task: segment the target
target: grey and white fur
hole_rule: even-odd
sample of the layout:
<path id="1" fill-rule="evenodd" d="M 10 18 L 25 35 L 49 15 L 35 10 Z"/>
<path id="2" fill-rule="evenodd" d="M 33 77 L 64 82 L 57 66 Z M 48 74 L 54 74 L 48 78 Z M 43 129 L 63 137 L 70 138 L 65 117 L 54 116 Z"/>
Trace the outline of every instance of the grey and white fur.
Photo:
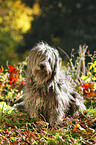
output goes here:
<path id="1" fill-rule="evenodd" d="M 76 110 L 79 109 L 80 111 L 85 109 L 84 101 L 82 97 L 75 91 L 73 86 L 70 82 L 70 76 L 66 76 L 64 71 L 62 69 L 61 71 L 60 63 L 61 59 L 57 50 L 49 46 L 48 44 L 42 42 L 38 44 L 30 51 L 29 56 L 27 70 L 26 81 L 26 85 L 24 91 L 25 91 L 24 96 L 24 105 L 26 110 L 31 118 L 37 117 L 36 118 L 40 117 L 43 118 L 47 121 L 51 123 L 58 123 L 62 121 L 67 114 L 73 115 Z"/>

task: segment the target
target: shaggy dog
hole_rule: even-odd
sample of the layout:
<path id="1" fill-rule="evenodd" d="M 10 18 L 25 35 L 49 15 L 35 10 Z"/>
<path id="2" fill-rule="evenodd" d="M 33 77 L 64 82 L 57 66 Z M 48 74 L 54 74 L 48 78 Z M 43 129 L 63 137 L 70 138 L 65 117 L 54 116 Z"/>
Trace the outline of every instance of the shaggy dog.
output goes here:
<path id="1" fill-rule="evenodd" d="M 85 108 L 83 99 L 79 94 L 75 92 L 73 86 L 70 82 L 69 76 L 66 76 L 64 71 L 60 69 L 60 61 L 61 59 L 57 50 L 42 42 L 38 44 L 37 45 L 37 46 L 30 51 L 28 62 L 27 71 L 26 82 L 24 98 L 24 102 L 25 108 L 31 118 L 36 117 L 40 117 L 41 115 L 43 119 L 51 123 L 58 123 L 62 121 L 66 115 L 73 115 L 73 114 L 76 110 L 76 108 L 80 110 L 84 110 Z"/>

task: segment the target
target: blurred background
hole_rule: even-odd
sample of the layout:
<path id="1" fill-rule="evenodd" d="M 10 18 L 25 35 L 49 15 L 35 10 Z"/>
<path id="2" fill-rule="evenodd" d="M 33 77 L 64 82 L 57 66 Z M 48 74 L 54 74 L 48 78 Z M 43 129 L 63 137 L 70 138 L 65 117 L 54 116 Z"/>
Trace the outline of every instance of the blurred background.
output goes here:
<path id="1" fill-rule="evenodd" d="M 70 56 L 72 48 L 74 48 L 76 52 L 78 52 L 80 43 L 82 45 L 86 44 L 91 53 L 93 53 L 96 49 L 96 0 L 0 0 L 0 65 L 6 66 L 6 61 L 8 61 L 10 65 L 16 64 L 25 60 L 28 55 L 30 50 L 35 46 L 38 42 L 42 41 L 46 42 L 53 47 L 59 48 L 60 47 L 62 49 Z M 64 59 L 67 60 L 66 55 L 64 55 L 60 52 Z"/>

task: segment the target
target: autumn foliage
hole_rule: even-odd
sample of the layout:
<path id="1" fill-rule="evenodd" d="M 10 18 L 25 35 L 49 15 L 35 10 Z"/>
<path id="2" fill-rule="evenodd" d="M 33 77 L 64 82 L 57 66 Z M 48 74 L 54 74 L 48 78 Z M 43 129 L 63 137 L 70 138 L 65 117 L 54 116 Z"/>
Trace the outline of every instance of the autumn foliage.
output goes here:
<path id="1" fill-rule="evenodd" d="M 96 94 L 94 88 L 94 84 L 90 84 L 89 82 L 89 84 L 85 83 L 84 84 L 80 84 L 80 87 L 84 88 L 83 89 L 83 95 L 88 98 L 96 98 Z"/>
<path id="2" fill-rule="evenodd" d="M 8 66 L 8 71 L 10 72 L 9 79 L 9 84 L 12 85 L 12 84 L 15 85 L 18 80 L 18 74 L 19 70 L 16 70 L 16 67 L 9 65 Z"/>
<path id="3" fill-rule="evenodd" d="M 25 84 L 25 80 L 23 76 L 22 75 L 22 68 L 20 64 L 19 67 L 14 66 L 10 65 L 8 65 L 6 70 L 5 68 L 4 70 L 3 66 L 1 66 L 0 71 L 0 89 L 1 101 L 4 101 L 11 105 L 12 105 L 15 100 L 17 99 L 23 94 L 22 89 L 23 88 Z"/>
<path id="4" fill-rule="evenodd" d="M 53 124 L 50 126 L 48 122 L 39 120 L 40 119 L 30 119 L 26 113 L 27 112 L 20 112 L 13 107 L 16 102 L 19 98 L 23 96 L 23 87 L 25 86 L 24 67 L 28 64 L 24 62 L 24 63 L 17 65 L 19 66 L 7 65 L 7 69 L 6 69 L 2 66 L 1 65 L 0 72 L 0 102 L 1 100 L 0 109 L 0 143 L 1 145 L 5 144 L 12 145 L 19 145 L 17 144 L 25 145 L 38 144 L 43 145 L 41 144 L 52 145 L 66 145 L 64 144 L 84 145 L 89 144 L 87 145 L 95 144 L 96 142 L 96 119 L 94 115 L 95 113 L 96 115 L 96 107 L 95 101 L 96 97 L 96 88 L 94 80 L 95 78 L 95 74 L 94 76 L 89 83 L 85 81 L 84 83 L 81 78 L 81 82 L 76 84 L 77 89 L 84 97 L 85 101 L 89 99 L 91 102 L 92 100 L 94 105 L 92 107 L 92 102 L 88 104 L 87 102 L 86 104 L 87 110 L 83 112 L 84 113 L 79 115 L 77 114 L 72 117 L 72 118 L 68 117 L 64 118 L 63 122 L 59 124 Z M 92 115 L 86 115 L 87 113 L 90 109 Z M 87 78 L 91 76 L 89 76 L 85 77 L 81 77 L 88 80 L 90 80 Z"/>

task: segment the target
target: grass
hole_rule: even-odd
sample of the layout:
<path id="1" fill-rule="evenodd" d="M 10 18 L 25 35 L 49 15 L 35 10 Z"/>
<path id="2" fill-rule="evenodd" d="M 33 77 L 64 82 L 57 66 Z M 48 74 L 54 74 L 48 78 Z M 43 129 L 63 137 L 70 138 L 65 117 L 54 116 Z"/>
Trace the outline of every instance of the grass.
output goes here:
<path id="1" fill-rule="evenodd" d="M 14 145 L 18 144 L 25 145 L 34 145 L 32 144 L 41 145 L 43 144 L 48 145 L 72 145 L 93 144 L 95 144 L 96 135 L 96 131 L 94 127 L 95 126 L 91 126 L 96 123 L 96 119 L 94 115 L 95 110 L 96 108 L 90 108 L 88 109 L 89 115 L 91 112 L 91 116 L 87 117 L 77 116 L 79 115 L 72 117 L 74 118 L 65 118 L 63 122 L 59 124 L 58 125 L 54 124 L 49 127 L 49 124 L 46 122 L 36 119 L 30 119 L 26 113 L 20 112 L 13 108 L 8 106 L 4 103 L 5 104 L 1 103 L 0 108 L 0 109 L 4 111 L 1 111 L 1 117 L 0 136 L 0 144 L 2 145 L 6 144 L 7 145 Z"/>

